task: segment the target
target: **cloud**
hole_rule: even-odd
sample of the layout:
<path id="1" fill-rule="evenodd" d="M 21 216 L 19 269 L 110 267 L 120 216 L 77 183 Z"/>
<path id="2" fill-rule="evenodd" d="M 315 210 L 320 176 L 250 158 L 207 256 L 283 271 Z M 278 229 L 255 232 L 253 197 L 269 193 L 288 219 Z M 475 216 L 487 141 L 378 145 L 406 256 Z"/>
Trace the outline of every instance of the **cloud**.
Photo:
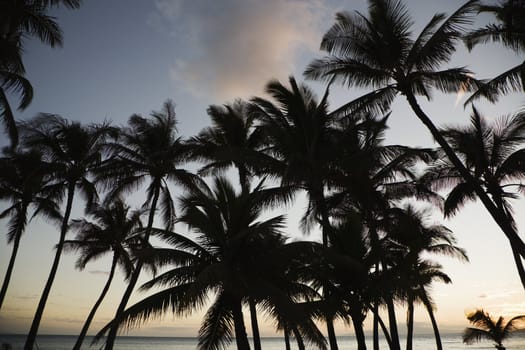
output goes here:
<path id="1" fill-rule="evenodd" d="M 88 272 L 88 273 L 96 275 L 109 275 L 109 272 L 100 270 L 91 270 L 89 271 Z"/>
<path id="2" fill-rule="evenodd" d="M 14 299 L 25 300 L 33 300 L 37 298 L 39 296 L 35 294 L 31 295 L 22 295 L 13 297 Z"/>
<path id="3" fill-rule="evenodd" d="M 285 79 L 294 71 L 297 60 L 302 52 L 317 52 L 327 18 L 331 18 L 333 11 L 325 7 L 324 2 L 317 0 L 226 0 L 211 2 L 207 0 L 156 0 L 156 12 L 151 18 L 150 23 L 170 33 L 175 39 L 176 48 L 179 52 L 170 71 L 170 75 L 177 85 L 197 96 L 209 96 L 223 100 L 231 100 L 236 97 L 248 97 L 262 92 L 265 84 L 272 78 Z"/>

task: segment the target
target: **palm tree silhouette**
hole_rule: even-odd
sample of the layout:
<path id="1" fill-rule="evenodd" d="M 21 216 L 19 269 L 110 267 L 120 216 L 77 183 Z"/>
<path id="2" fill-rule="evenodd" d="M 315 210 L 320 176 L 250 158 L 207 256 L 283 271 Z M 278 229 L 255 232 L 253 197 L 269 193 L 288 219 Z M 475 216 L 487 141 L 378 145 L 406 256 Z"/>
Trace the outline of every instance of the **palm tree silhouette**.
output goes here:
<path id="1" fill-rule="evenodd" d="M 196 136 L 190 139 L 189 143 L 191 150 L 192 158 L 205 163 L 199 171 L 200 175 L 216 174 L 221 173 L 233 165 L 237 170 L 241 187 L 248 192 L 255 172 L 260 173 L 264 166 L 264 160 L 270 158 L 260 151 L 262 141 L 260 132 L 255 128 L 253 115 L 249 114 L 249 104 L 241 100 L 237 100 L 232 104 L 221 106 L 213 105 L 208 108 L 208 114 L 212 121 L 212 126 L 204 129 Z M 261 350 L 261 344 L 258 326 L 257 313 L 255 301 L 249 300 L 253 336 L 254 350 Z"/>
<path id="2" fill-rule="evenodd" d="M 512 214 L 512 208 L 508 200 L 516 197 L 523 187 L 519 180 L 524 178 L 523 165 L 525 161 L 525 150 L 520 147 L 525 137 L 525 124 L 523 112 L 508 116 L 501 117 L 491 125 L 487 124 L 477 109 L 473 108 L 470 125 L 466 127 L 450 127 L 442 130 L 442 134 L 458 156 L 462 158 L 473 177 L 477 178 L 486 194 L 490 195 L 495 204 L 507 216 L 507 220 L 515 227 L 515 223 Z M 470 184 L 464 180 L 453 166 L 445 161 L 432 168 L 426 176 L 431 179 L 437 190 L 453 186 L 446 199 L 444 208 L 446 216 L 451 216 L 468 201 L 475 200 L 476 193 Z M 525 287 L 525 271 L 519 250 L 514 241 L 510 240 L 515 262 L 523 286 Z"/>
<path id="3" fill-rule="evenodd" d="M 33 217 L 40 215 L 51 219 L 60 222 L 61 216 L 55 200 L 57 195 L 56 188 L 49 181 L 50 166 L 42 161 L 42 155 L 35 150 L 24 152 L 10 152 L 4 157 L 0 159 L 0 167 L 2 171 L 0 175 L 0 199 L 9 201 L 10 205 L 0 213 L 0 218 L 10 217 L 7 235 L 8 243 L 13 243 L 13 248 L 0 293 L 0 309 L 7 291 L 19 247 L 20 241 L 28 222 L 28 215 L 33 208 Z"/>
<path id="4" fill-rule="evenodd" d="M 292 185 L 307 192 L 309 199 L 309 207 L 302 221 L 305 230 L 318 218 L 321 225 L 323 244 L 328 245 L 331 228 L 324 193 L 328 183 L 331 158 L 336 154 L 334 145 L 331 137 L 334 126 L 334 119 L 327 111 L 328 89 L 319 103 L 310 88 L 303 84 L 298 84 L 294 77 L 289 77 L 290 89 L 276 81 L 272 81 L 267 84 L 266 91 L 277 102 L 276 106 L 270 101 L 258 97 L 251 100 L 254 104 L 252 112 L 260 122 L 259 128 L 266 138 L 267 146 L 264 151 L 277 161 L 269 164 L 265 171 L 269 175 L 280 177 L 282 185 Z M 333 321 L 331 315 L 326 315 L 329 341 L 331 350 L 338 350 Z"/>
<path id="5" fill-rule="evenodd" d="M 338 190 L 330 196 L 329 203 L 336 217 L 340 216 L 344 217 L 350 213 L 355 212 L 359 214 L 365 226 L 371 251 L 370 255 L 374 256 L 376 265 L 374 270 L 379 273 L 382 269 L 387 269 L 385 258 L 388 253 L 381 239 L 383 234 L 378 226 L 379 221 L 384 217 L 386 212 L 394 202 L 410 197 L 429 200 L 435 200 L 435 195 L 415 182 L 416 177 L 414 165 L 431 161 L 433 157 L 433 151 L 426 149 L 418 149 L 396 145 L 383 145 L 388 116 L 379 119 L 368 115 L 361 120 L 346 120 L 345 124 L 337 139 L 339 154 L 336 174 L 333 178 L 333 182 Z M 388 309 L 390 328 L 390 338 L 394 343 L 394 347 L 399 342 L 393 297 L 385 290 L 384 300 Z M 378 333 L 379 325 L 377 300 L 374 310 L 374 348 L 378 347 Z"/>
<path id="6" fill-rule="evenodd" d="M 69 229 L 77 232 L 76 240 L 68 240 L 64 242 L 64 251 L 71 251 L 80 252 L 76 265 L 78 269 L 84 269 L 87 263 L 99 258 L 109 252 L 113 254 L 109 275 L 100 295 L 91 309 L 74 346 L 73 350 L 79 350 L 97 310 L 109 290 L 117 265 L 122 268 L 127 279 L 133 272 L 133 249 L 141 244 L 142 234 L 142 225 L 141 218 L 143 210 L 130 211 L 130 209 L 120 198 L 102 206 L 96 205 L 86 213 L 93 217 L 94 221 L 83 219 L 73 220 Z"/>
<path id="7" fill-rule="evenodd" d="M 477 11 L 493 14 L 498 23 L 489 23 L 484 27 L 471 31 L 465 35 L 464 40 L 469 50 L 472 50 L 476 45 L 490 41 L 499 42 L 517 53 L 525 53 L 525 1 L 521 0 L 504 0 L 495 5 L 480 5 Z M 512 91 L 524 91 L 525 87 L 525 63 L 520 64 L 507 70 L 480 87 L 465 103 L 465 105 L 480 97 L 484 97 L 492 102 L 496 102 L 499 96 L 504 95 Z"/>
<path id="8" fill-rule="evenodd" d="M 253 273 L 253 265 L 261 260 L 260 251 L 269 240 L 280 242 L 284 241 L 281 230 L 284 226 L 284 216 L 272 217 L 264 220 L 260 218 L 261 212 L 275 204 L 291 198 L 291 192 L 284 192 L 278 188 L 263 189 L 261 183 L 250 192 L 242 191 L 238 194 L 231 184 L 225 178 L 214 178 L 212 189 L 204 184 L 192 186 L 180 200 L 182 211 L 179 216 L 179 221 L 187 225 L 193 232 L 195 238 L 164 230 L 155 230 L 155 234 L 161 237 L 175 248 L 169 249 L 157 249 L 153 256 L 164 265 L 175 265 L 145 284 L 142 288 L 162 287 L 166 288 L 146 298 L 125 310 L 120 319 L 115 319 L 106 328 L 122 325 L 132 326 L 170 310 L 179 315 L 186 315 L 203 306 L 204 302 L 210 295 L 214 295 L 214 299 L 203 320 L 199 331 L 199 349 L 222 349 L 231 341 L 234 334 L 238 350 L 250 348 L 245 328 L 242 311 L 242 304 L 256 290 L 260 290 L 265 277 Z"/>
<path id="9" fill-rule="evenodd" d="M 13 112 L 8 101 L 7 93 L 20 95 L 19 111 L 27 108 L 33 98 L 33 90 L 31 84 L 25 77 L 25 70 L 22 58 L 24 42 L 27 37 L 36 37 L 43 43 L 53 47 L 62 45 L 62 33 L 54 17 L 47 15 L 49 8 L 61 4 L 73 9 L 80 6 L 81 0 L 15 0 L 11 1 L 3 1 L 0 5 L 0 50 L 0 116 L 11 141 L 11 146 L 15 147 L 18 143 L 18 132 Z"/>
<path id="10" fill-rule="evenodd" d="M 240 184 L 243 188 L 248 189 L 256 169 L 262 169 L 261 163 L 266 157 L 260 150 L 262 143 L 262 135 L 255 126 L 254 116 L 250 114 L 249 104 L 244 101 L 238 100 L 231 104 L 221 106 L 213 105 L 208 108 L 208 114 L 212 121 L 212 126 L 205 128 L 196 136 L 191 138 L 189 142 L 192 146 L 192 158 L 205 163 L 198 173 L 202 175 L 216 175 L 233 166 L 237 169 Z"/>
<path id="11" fill-rule="evenodd" d="M 506 350 L 502 343 L 503 341 L 511 336 L 513 332 L 519 329 L 517 324 L 521 321 L 525 321 L 525 315 L 521 315 L 511 318 L 508 322 L 504 323 L 504 319 L 500 316 L 497 320 L 492 319 L 490 315 L 482 309 L 479 309 L 471 313 L 466 317 L 476 328 L 469 327 L 464 330 L 463 337 L 463 342 L 470 345 L 483 339 L 491 340 L 495 342 L 494 346 L 499 350 Z"/>
<path id="12" fill-rule="evenodd" d="M 22 125 L 22 141 L 24 147 L 38 149 L 42 154 L 44 160 L 52 164 L 54 168 L 50 179 L 56 187 L 60 187 L 60 198 L 66 197 L 66 204 L 60 228 L 60 235 L 50 273 L 41 296 L 24 348 L 28 350 L 33 349 L 43 312 L 55 277 L 57 272 L 66 236 L 69 226 L 69 220 L 76 191 L 80 191 L 87 203 L 85 207 L 90 208 L 97 199 L 96 189 L 90 177 L 93 172 L 102 162 L 102 151 L 101 146 L 115 130 L 104 124 L 84 126 L 79 123 L 69 121 L 57 115 L 41 114 Z"/>
<path id="13" fill-rule="evenodd" d="M 464 68 L 451 68 L 439 71 L 440 65 L 449 61 L 455 50 L 455 44 L 461 37 L 466 25 L 471 23 L 478 4 L 476 0 L 468 1 L 447 18 L 444 14 L 435 14 L 416 39 L 411 38 L 412 20 L 405 6 L 398 0 L 369 0 L 369 17 L 359 13 L 337 13 L 336 22 L 324 37 L 320 47 L 331 55 L 315 60 L 307 67 L 305 73 L 308 78 L 331 80 L 338 80 L 349 86 L 372 87 L 373 91 L 339 108 L 334 113 L 344 115 L 367 112 L 386 112 L 397 94 L 404 95 L 417 117 L 428 129 L 458 172 L 473 189 L 493 218 L 521 255 L 525 257 L 525 244 L 516 231 L 504 212 L 498 208 L 461 161 L 435 125 L 418 104 L 416 96 L 420 95 L 430 99 L 432 87 L 446 93 L 462 90 L 470 91 L 479 86 L 479 82 L 472 78 L 471 72 Z"/>
<path id="14" fill-rule="evenodd" d="M 110 157 L 100 168 L 97 175 L 97 182 L 103 185 L 108 191 L 108 198 L 116 198 L 122 193 L 134 190 L 149 180 L 146 192 L 146 200 L 142 207 L 149 209 L 148 220 L 145 229 L 143 245 L 147 249 L 156 211 L 160 207 L 161 217 L 167 230 L 171 230 L 175 222 L 175 208 L 170 191 L 168 187 L 168 182 L 174 182 L 185 187 L 189 186 L 200 180 L 196 176 L 179 167 L 186 162 L 189 156 L 189 149 L 176 134 L 176 120 L 174 106 L 171 101 L 166 101 L 161 111 L 151 113 L 151 119 L 136 115 L 131 116 L 128 122 L 129 127 L 123 130 L 118 141 L 106 145 Z M 115 319 L 119 319 L 125 308 L 139 277 L 144 261 L 139 259 L 129 281 L 128 285 L 116 311 Z M 105 350 L 112 349 L 117 335 L 117 326 L 110 328 L 106 342 Z"/>
<path id="15" fill-rule="evenodd" d="M 424 258 L 424 255 L 433 254 L 446 255 L 464 261 L 469 261 L 464 249 L 457 247 L 455 238 L 450 230 L 442 225 L 428 223 L 428 213 L 424 210 L 418 210 L 410 205 L 406 206 L 394 208 L 390 211 L 392 216 L 389 221 L 389 239 L 394 241 L 398 246 L 399 255 L 394 268 L 400 272 L 402 287 L 407 295 L 408 308 L 407 317 L 407 350 L 412 349 L 413 323 L 414 304 L 417 300 L 423 303 L 431 320 L 436 342 L 437 349 L 442 349 L 441 339 L 437 323 L 433 312 L 434 306 L 426 288 L 436 279 L 446 283 L 451 283 L 450 278 L 443 272 L 440 265 Z"/>

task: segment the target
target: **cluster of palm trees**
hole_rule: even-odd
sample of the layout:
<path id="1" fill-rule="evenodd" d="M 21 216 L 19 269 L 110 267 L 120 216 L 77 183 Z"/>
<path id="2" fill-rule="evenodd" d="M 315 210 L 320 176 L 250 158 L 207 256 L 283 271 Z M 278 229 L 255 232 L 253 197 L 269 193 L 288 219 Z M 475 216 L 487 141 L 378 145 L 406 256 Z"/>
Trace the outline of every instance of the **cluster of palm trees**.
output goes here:
<path id="1" fill-rule="evenodd" d="M 254 349 L 261 349 L 258 316 L 261 312 L 274 321 L 275 328 L 284 335 L 287 350 L 293 337 L 299 348 L 338 349 L 334 322 L 343 321 L 353 325 L 359 350 L 366 349 L 363 323 L 367 316 L 373 317 L 373 347 L 378 350 L 380 329 L 392 350 L 401 350 L 395 307 L 401 305 L 407 308 L 407 349 L 412 349 L 414 306 L 422 303 L 430 317 L 438 350 L 442 347 L 429 286 L 436 281 L 450 283 L 450 279 L 432 256 L 442 253 L 466 261 L 466 252 L 455 245 L 454 235 L 444 226 L 431 222 L 426 208 L 443 209 L 446 216 L 455 214 L 468 200 L 480 199 L 508 239 L 524 288 L 525 284 L 525 246 L 516 229 L 509 200 L 523 191 L 525 116 L 520 112 L 490 125 L 474 108 L 470 126 L 438 129 L 418 104 L 417 95 L 430 98 L 433 87 L 443 92 L 472 91 L 495 101 L 498 95 L 524 86 L 516 68 L 491 81 L 477 81 L 466 68 L 439 68 L 450 59 L 460 39 L 471 45 L 498 38 L 520 53 L 523 48 L 524 16 L 497 17 L 502 23 L 465 34 L 474 14 L 480 10 L 525 12 L 524 1 L 507 0 L 498 7 L 482 7 L 478 1 L 468 1 L 450 16 L 436 14 L 415 39 L 411 37 L 412 21 L 402 2 L 391 0 L 370 0 L 369 14 L 341 12 L 320 45 L 329 55 L 309 64 L 305 76 L 330 82 L 320 100 L 308 86 L 291 77 L 288 85 L 274 80 L 265 86 L 270 99 L 257 98 L 207 109 L 213 125 L 187 140 L 177 134 L 174 106 L 170 101 L 148 117 L 133 114 L 124 128 L 105 124 L 84 125 L 45 113 L 15 127 L 19 139 L 0 158 L 0 199 L 9 203 L 0 216 L 9 219 L 8 239 L 14 246 L 0 295 L 0 309 L 29 217 L 44 216 L 60 227 L 55 256 L 24 349 L 32 349 L 63 251 L 79 252 L 77 268 L 106 253 L 113 254 L 107 282 L 86 320 L 74 349 L 80 349 L 92 321 L 120 265 L 128 282 L 112 321 L 97 334 L 97 340 L 107 334 L 105 348 L 112 350 L 119 328 L 134 327 L 167 311 L 183 317 L 207 306 L 199 332 L 199 349 L 220 349 L 235 339 L 238 349 L 250 349 L 243 312 L 248 309 Z M 384 133 L 388 124 L 390 103 L 402 94 L 441 147 L 437 149 L 424 149 L 384 143 Z M 320 242 L 290 240 L 284 215 L 272 215 L 273 209 L 290 207 L 299 191 L 307 195 L 307 206 L 300 221 L 303 232 L 320 229 Z M 339 81 L 349 86 L 370 87 L 375 90 L 332 111 L 328 107 L 329 87 Z M 138 289 L 155 291 L 134 305 L 127 305 L 143 269 L 152 272 L 152 279 Z M 146 199 L 140 209 L 129 208 L 124 197 L 143 190 Z M 71 220 L 72 205 L 80 198 L 84 200 L 87 218 Z M 187 170 L 190 161 L 201 165 L 196 174 Z M 164 243 L 160 246 L 153 245 L 152 236 Z M 75 239 L 66 239 L 70 231 L 77 233 Z M 443 201 L 438 193 L 450 189 Z M 318 325 L 326 327 L 327 341 Z M 42 1 L 43 8 L 56 2 Z M 184 225 L 190 232 L 179 232 Z"/>

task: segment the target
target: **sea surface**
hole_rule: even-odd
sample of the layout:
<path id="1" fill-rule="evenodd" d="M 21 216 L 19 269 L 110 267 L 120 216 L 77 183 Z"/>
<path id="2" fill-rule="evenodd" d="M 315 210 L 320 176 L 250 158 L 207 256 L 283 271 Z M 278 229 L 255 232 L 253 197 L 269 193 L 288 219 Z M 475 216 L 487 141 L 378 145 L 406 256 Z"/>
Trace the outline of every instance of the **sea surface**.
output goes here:
<path id="1" fill-rule="evenodd" d="M 141 349 L 156 350 L 185 350 L 196 349 L 197 342 L 196 338 L 169 337 L 132 337 L 118 337 L 114 350 L 137 350 Z M 58 335 L 42 335 L 37 338 L 37 348 L 35 345 L 35 350 L 71 350 L 76 340 L 76 336 Z M 495 349 L 492 343 L 487 341 L 467 346 L 461 342 L 461 335 L 443 335 L 442 341 L 444 349 L 448 350 L 467 349 L 473 350 L 488 349 Z M 10 344 L 13 350 L 23 349 L 25 338 L 23 335 L 0 335 L 0 350 L 2 344 Z M 414 350 L 428 350 L 436 348 L 433 336 L 419 336 L 414 339 Z M 284 350 L 285 346 L 282 338 L 262 338 L 262 350 Z M 505 343 L 507 350 L 525 350 L 525 337 L 521 335 L 510 339 Z M 354 337 L 338 337 L 340 350 L 351 349 L 357 349 Z M 86 346 L 82 349 L 99 349 L 103 343 L 89 347 L 92 338 L 86 337 Z M 235 344 L 232 344 L 228 349 L 235 350 Z M 380 349 L 388 349 L 385 343 Z M 296 345 L 292 343 L 292 349 L 297 349 Z M 402 348 L 404 348 L 404 339 L 402 339 Z M 371 343 L 367 348 L 372 349 Z"/>

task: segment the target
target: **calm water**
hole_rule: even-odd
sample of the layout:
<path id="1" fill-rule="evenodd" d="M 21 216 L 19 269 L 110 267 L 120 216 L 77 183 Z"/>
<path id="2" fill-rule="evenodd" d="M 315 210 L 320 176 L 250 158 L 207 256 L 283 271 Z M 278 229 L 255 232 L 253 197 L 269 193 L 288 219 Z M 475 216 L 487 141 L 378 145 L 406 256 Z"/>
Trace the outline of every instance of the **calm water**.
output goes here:
<path id="1" fill-rule="evenodd" d="M 114 350 L 137 350 L 141 349 L 162 350 L 188 350 L 196 348 L 197 342 L 195 338 L 170 338 L 148 337 L 119 337 Z M 77 337 L 73 336 L 63 336 L 43 335 L 38 337 L 37 344 L 39 350 L 71 350 Z M 447 350 L 468 349 L 472 350 L 489 349 L 495 349 L 490 342 L 484 342 L 469 346 L 462 344 L 460 335 L 443 335 L 443 348 Z M 25 337 L 21 335 L 0 335 L 0 344 L 7 343 L 11 344 L 14 350 L 22 349 L 24 343 Z M 435 345 L 433 337 L 429 336 L 421 336 L 414 339 L 414 350 L 420 350 L 435 349 Z M 285 348 L 283 339 L 278 338 L 263 338 L 261 347 L 265 350 L 284 350 Z M 525 337 L 520 336 L 513 338 L 506 342 L 507 350 L 521 350 L 525 349 Z M 356 343 L 352 337 L 339 337 L 339 345 L 341 350 L 350 349 L 356 349 Z M 99 349 L 101 345 L 90 347 L 86 345 L 85 349 Z M 235 349 L 233 343 L 229 349 Z M 386 344 L 380 348 L 387 349 Z M 91 337 L 85 342 L 89 344 Z M 371 343 L 369 347 L 371 350 Z"/>

